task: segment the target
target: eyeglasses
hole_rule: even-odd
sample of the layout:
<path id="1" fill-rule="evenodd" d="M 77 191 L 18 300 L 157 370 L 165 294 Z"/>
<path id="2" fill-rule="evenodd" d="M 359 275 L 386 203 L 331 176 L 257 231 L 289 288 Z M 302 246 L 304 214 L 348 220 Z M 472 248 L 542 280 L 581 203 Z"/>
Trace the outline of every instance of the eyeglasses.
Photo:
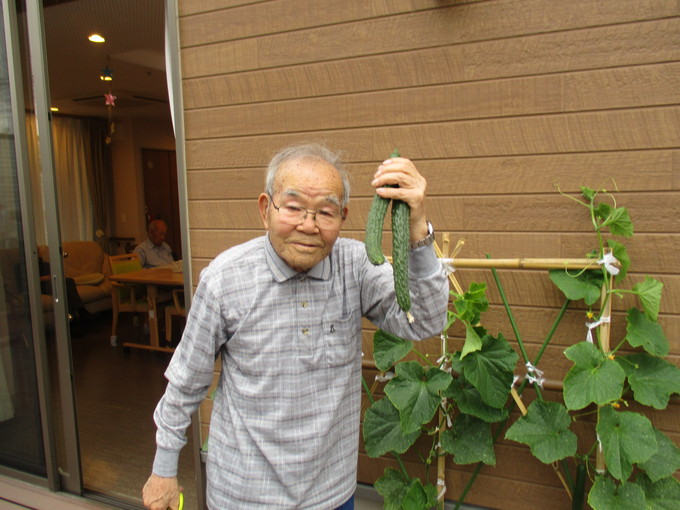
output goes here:
<path id="1" fill-rule="evenodd" d="M 278 212 L 281 220 L 286 223 L 292 225 L 298 225 L 304 222 L 308 214 L 311 214 L 313 219 L 319 228 L 328 228 L 337 227 L 341 221 L 345 219 L 344 215 L 337 211 L 327 210 L 310 210 L 300 206 L 285 204 L 278 207 L 274 202 L 273 197 L 269 195 L 272 205 Z"/>

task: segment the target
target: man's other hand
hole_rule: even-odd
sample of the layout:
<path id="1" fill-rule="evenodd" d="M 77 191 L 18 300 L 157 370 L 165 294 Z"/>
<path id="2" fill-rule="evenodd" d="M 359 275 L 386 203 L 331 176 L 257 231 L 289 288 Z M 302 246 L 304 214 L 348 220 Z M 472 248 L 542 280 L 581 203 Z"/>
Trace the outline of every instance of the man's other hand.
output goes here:
<path id="1" fill-rule="evenodd" d="M 181 488 L 180 488 L 176 477 L 161 477 L 152 473 L 144 486 L 142 493 L 144 507 L 150 510 L 178 510 Z"/>

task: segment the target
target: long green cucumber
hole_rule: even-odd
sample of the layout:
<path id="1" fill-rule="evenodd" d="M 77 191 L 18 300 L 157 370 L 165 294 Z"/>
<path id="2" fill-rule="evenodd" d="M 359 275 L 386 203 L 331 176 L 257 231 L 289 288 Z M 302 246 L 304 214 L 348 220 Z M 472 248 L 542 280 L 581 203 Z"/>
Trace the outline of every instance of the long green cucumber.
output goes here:
<path id="1" fill-rule="evenodd" d="M 410 229 L 410 208 L 407 203 L 400 200 L 392 200 L 383 198 L 376 194 L 373 199 L 367 220 L 365 243 L 366 251 L 370 262 L 376 265 L 382 264 L 385 260 L 382 250 L 382 230 L 387 209 L 390 202 L 392 202 L 392 215 L 391 219 L 393 235 L 393 271 L 395 292 L 397 301 L 401 309 L 406 312 L 409 322 L 413 322 L 414 318 L 410 312 L 411 304 L 409 289 L 409 251 Z M 394 149 L 389 158 L 400 157 L 399 149 Z"/>
<path id="2" fill-rule="evenodd" d="M 586 465 L 587 459 L 584 459 L 577 463 L 576 475 L 573 492 L 572 505 L 572 510 L 582 510 L 583 508 L 585 492 L 586 472 Z"/>
<path id="3" fill-rule="evenodd" d="M 367 220 L 365 242 L 366 251 L 370 262 L 375 265 L 379 265 L 385 262 L 385 258 L 382 249 L 382 240 L 384 220 L 391 199 L 383 198 L 376 194 L 373 199 Z M 389 157 L 399 157 L 399 152 L 396 148 Z"/>
<path id="4" fill-rule="evenodd" d="M 376 266 L 385 262 L 385 258 L 382 249 L 382 239 L 384 219 L 390 200 L 383 198 L 376 194 L 374 196 L 367 220 L 365 242 L 366 251 L 370 262 Z"/>
<path id="5" fill-rule="evenodd" d="M 413 322 L 413 317 L 410 313 L 411 303 L 409 289 L 409 251 L 410 229 L 409 221 L 410 215 L 410 208 L 407 203 L 400 200 L 393 200 L 392 207 L 392 224 L 393 242 L 392 259 L 395 292 L 397 301 L 401 309 L 406 312 L 409 322 Z"/>

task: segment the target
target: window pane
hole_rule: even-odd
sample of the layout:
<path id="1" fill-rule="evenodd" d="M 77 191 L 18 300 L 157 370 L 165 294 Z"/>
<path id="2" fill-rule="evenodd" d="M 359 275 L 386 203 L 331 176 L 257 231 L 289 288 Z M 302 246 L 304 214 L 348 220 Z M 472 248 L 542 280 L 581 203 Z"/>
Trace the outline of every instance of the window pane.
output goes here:
<path id="1" fill-rule="evenodd" d="M 19 200 L 13 126 L 5 42 L 4 25 L 0 22 L 0 464 L 9 467 L 45 477 L 46 471 L 35 367 L 33 342 L 27 285 L 26 267 Z M 0 20 L 3 18 L 0 3 Z"/>

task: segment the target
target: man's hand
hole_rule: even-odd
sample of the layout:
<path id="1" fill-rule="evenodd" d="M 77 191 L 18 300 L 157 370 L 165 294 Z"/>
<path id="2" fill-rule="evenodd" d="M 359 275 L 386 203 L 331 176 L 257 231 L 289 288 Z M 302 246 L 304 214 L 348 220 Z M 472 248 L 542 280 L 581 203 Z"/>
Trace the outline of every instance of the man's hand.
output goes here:
<path id="1" fill-rule="evenodd" d="M 179 502 L 179 494 L 181 490 L 176 477 L 162 477 L 152 474 L 147 481 L 142 492 L 144 506 L 151 510 L 178 510 Z"/>
<path id="2" fill-rule="evenodd" d="M 424 208 L 426 181 L 409 159 L 398 157 L 388 159 L 381 164 L 374 176 L 372 184 L 376 189 L 376 193 L 384 198 L 398 199 L 408 203 L 410 210 L 410 238 L 412 242 L 421 240 L 428 235 L 428 230 Z M 384 187 L 387 185 L 398 185 L 398 188 Z"/>

